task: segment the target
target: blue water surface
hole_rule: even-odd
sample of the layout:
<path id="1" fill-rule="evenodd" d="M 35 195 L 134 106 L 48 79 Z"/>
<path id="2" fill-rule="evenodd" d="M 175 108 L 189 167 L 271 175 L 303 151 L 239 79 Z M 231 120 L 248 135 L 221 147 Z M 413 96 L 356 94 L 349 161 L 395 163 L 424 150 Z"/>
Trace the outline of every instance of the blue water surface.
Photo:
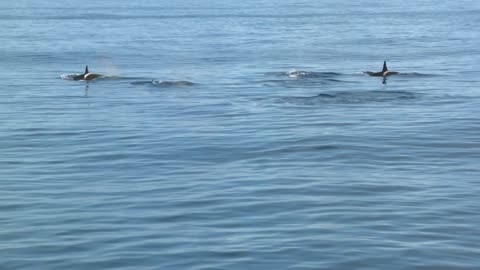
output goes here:
<path id="1" fill-rule="evenodd" d="M 239 269 L 480 269 L 480 30 L 480 2 L 472 0 L 448 1 L 315 1 L 311 0 L 177 1 L 45 1 L 0 1 L 0 269 Z M 382 78 L 365 76 L 364 71 L 379 71 L 386 59 L 390 69 L 401 73 L 382 82 Z M 85 65 L 106 78 L 88 82 L 71 80 L 72 76 L 83 72 Z"/>

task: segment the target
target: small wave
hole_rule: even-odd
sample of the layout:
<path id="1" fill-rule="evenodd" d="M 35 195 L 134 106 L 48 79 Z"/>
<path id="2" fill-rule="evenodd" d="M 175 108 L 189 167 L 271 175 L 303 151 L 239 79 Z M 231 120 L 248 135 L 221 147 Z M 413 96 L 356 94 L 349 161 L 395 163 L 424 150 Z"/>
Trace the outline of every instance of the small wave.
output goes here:
<path id="1" fill-rule="evenodd" d="M 154 80 L 150 80 L 146 81 L 140 81 L 132 82 L 131 85 L 142 86 L 149 86 L 168 87 L 178 87 L 191 86 L 195 84 L 195 83 L 188 81 L 172 81 Z"/>
<path id="2" fill-rule="evenodd" d="M 431 77 L 440 76 L 437 74 L 430 74 L 414 72 L 401 72 L 397 75 L 407 76 L 416 77 Z"/>
<path id="3" fill-rule="evenodd" d="M 415 99 L 419 95 L 405 91 L 379 91 L 357 92 L 344 91 L 346 92 L 340 92 L 320 93 L 319 95 L 307 97 L 278 97 L 274 99 L 274 103 L 281 104 L 288 104 L 310 106 L 324 104 L 352 104 L 376 102 L 381 102 L 402 101 Z"/>
<path id="4" fill-rule="evenodd" d="M 318 72 L 310 71 L 296 70 L 294 69 L 287 72 L 282 74 L 282 75 L 286 75 L 291 78 L 327 78 L 341 75 L 340 73 L 332 72 Z"/>
<path id="5" fill-rule="evenodd" d="M 308 77 L 312 75 L 312 72 L 303 71 L 299 71 L 293 70 L 286 73 L 289 76 L 287 77 L 294 78 L 303 78 Z"/>

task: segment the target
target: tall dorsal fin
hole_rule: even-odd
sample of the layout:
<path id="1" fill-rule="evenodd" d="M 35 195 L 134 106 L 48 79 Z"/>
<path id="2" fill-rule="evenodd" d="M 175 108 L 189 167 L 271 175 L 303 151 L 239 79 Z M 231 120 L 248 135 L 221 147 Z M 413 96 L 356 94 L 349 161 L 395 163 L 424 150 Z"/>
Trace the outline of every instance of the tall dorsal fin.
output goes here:
<path id="1" fill-rule="evenodd" d="M 86 65 L 85 72 L 84 74 L 88 74 L 89 73 L 88 66 L 89 65 Z"/>
<path id="2" fill-rule="evenodd" d="M 384 62 L 382 70 L 382 73 L 386 72 L 387 71 L 388 71 L 387 65 L 385 60 Z"/>

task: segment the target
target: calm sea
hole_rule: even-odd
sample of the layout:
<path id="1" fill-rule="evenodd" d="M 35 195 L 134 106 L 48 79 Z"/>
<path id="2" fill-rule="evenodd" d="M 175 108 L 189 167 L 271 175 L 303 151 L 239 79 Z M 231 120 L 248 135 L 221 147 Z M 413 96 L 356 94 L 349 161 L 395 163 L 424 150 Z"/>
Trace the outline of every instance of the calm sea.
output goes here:
<path id="1" fill-rule="evenodd" d="M 0 11 L 0 269 L 120 269 L 124 270 L 151 269 L 425 269 L 480 269 L 480 1 L 371 1 L 258 0 L 166 1 L 65 1 L 1 0 Z M 88 63 L 91 72 L 105 74 L 106 78 L 90 82 L 69 80 L 73 74 L 81 74 Z M 366 76 L 363 71 L 379 71 L 386 59 L 390 69 L 403 73 L 386 79 Z"/>

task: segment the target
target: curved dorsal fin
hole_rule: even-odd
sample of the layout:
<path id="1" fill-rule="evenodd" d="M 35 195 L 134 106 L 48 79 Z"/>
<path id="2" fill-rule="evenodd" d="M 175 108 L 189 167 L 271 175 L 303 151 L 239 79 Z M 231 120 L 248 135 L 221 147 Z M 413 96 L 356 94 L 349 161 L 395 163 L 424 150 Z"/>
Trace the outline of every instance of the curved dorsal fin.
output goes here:
<path id="1" fill-rule="evenodd" d="M 89 73 L 88 66 L 87 64 L 85 68 L 85 73 L 83 74 L 88 74 Z"/>
<path id="2" fill-rule="evenodd" d="M 382 73 L 386 72 L 387 71 L 388 71 L 387 65 L 385 60 L 384 62 L 382 70 Z"/>

